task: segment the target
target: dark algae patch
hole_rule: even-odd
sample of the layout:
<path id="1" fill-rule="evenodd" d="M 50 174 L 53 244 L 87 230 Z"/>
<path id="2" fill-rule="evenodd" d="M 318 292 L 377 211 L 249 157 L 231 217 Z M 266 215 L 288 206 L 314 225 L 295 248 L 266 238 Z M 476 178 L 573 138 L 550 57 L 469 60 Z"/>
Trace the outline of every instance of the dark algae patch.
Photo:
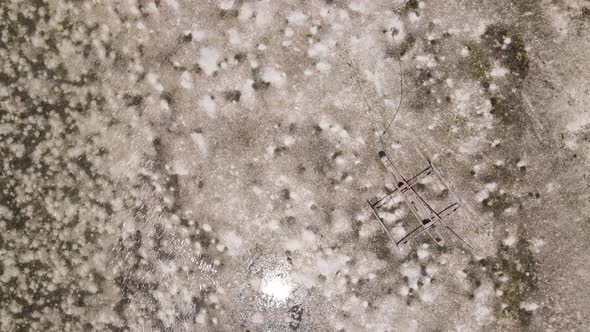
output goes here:
<path id="1" fill-rule="evenodd" d="M 533 255 L 529 248 L 529 240 L 522 231 L 518 242 L 514 247 L 500 246 L 498 254 L 499 259 L 499 263 L 491 269 L 494 274 L 504 273 L 508 278 L 508 282 L 497 284 L 496 288 L 503 291 L 502 302 L 506 304 L 506 308 L 498 308 L 500 317 L 504 317 L 519 322 L 521 326 L 529 326 L 533 314 L 521 307 L 522 302 L 526 301 L 529 294 L 536 289 L 537 285 L 536 269 L 535 262 Z"/>
<path id="2" fill-rule="evenodd" d="M 522 96 L 517 92 L 510 91 L 504 95 L 494 96 L 489 99 L 492 107 L 490 113 L 503 122 L 507 124 L 517 124 L 525 121 L 524 107 L 525 107 Z"/>
<path id="3" fill-rule="evenodd" d="M 529 71 L 529 59 L 527 54 L 525 42 L 518 28 L 502 24 L 491 24 L 486 29 L 479 42 L 472 41 L 464 44 L 469 53 L 464 65 L 467 75 L 471 78 L 479 82 L 486 91 L 492 108 L 491 113 L 501 124 L 509 126 L 522 124 L 525 120 L 525 106 L 521 92 L 522 84 Z M 491 75 L 492 67 L 495 62 L 510 72 L 500 80 L 496 80 Z M 498 91 L 491 91 L 490 87 L 493 82 L 498 87 Z"/>
<path id="4" fill-rule="evenodd" d="M 522 38 L 515 28 L 510 27 L 499 24 L 491 24 L 486 30 L 482 37 L 484 48 L 495 58 L 501 61 L 502 65 L 506 66 L 514 77 L 514 81 L 520 81 L 527 77 L 529 67 L 529 60 L 525 48 L 525 44 Z"/>
<path id="5" fill-rule="evenodd" d="M 483 83 L 487 81 L 487 76 L 490 70 L 491 66 L 490 62 L 486 53 L 480 46 L 479 44 L 473 42 L 469 42 L 466 46 L 469 52 L 469 55 L 467 61 L 467 71 L 470 77 L 474 79 Z"/>
<path id="6" fill-rule="evenodd" d="M 496 317 L 501 320 L 506 320 L 521 327 L 525 328 L 529 326 L 532 318 L 532 312 L 528 311 L 522 307 L 522 303 L 527 301 L 531 293 L 536 290 L 538 280 L 536 274 L 536 263 L 533 254 L 529 248 L 530 243 L 525 231 L 521 230 L 517 243 L 511 247 L 500 244 L 497 252 L 495 256 L 486 258 L 478 261 L 472 260 L 465 272 L 474 290 L 481 286 L 483 279 L 488 278 L 493 281 L 495 291 L 501 291 L 501 295 L 495 306 Z"/>
<path id="7" fill-rule="evenodd" d="M 416 43 L 416 39 L 412 34 L 408 34 L 401 44 L 399 46 L 395 47 L 389 47 L 386 52 L 388 56 L 396 59 L 399 60 L 409 51 L 413 48 Z M 384 29 L 384 33 L 394 33 L 392 32 Z"/>
<path id="8" fill-rule="evenodd" d="M 502 66 L 507 68 L 510 72 L 508 79 L 510 82 L 510 88 L 519 87 L 528 74 L 529 68 L 529 60 L 526 49 L 525 43 L 517 28 L 510 27 L 500 24 L 493 24 L 488 26 L 481 38 L 480 42 L 468 42 L 465 45 L 469 52 L 466 65 L 469 76 L 481 82 L 482 86 L 488 88 L 490 81 L 490 73 L 493 62 L 499 62 Z"/>

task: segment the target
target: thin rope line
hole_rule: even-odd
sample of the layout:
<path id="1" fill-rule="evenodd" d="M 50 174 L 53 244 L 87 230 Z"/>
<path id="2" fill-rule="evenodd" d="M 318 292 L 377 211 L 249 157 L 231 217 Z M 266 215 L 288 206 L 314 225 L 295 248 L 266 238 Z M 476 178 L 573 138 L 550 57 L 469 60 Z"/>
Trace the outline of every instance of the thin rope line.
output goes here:
<path id="1" fill-rule="evenodd" d="M 393 117 L 384 131 L 382 135 L 383 136 L 385 135 L 394 121 L 399 112 L 400 111 L 403 99 L 403 74 L 401 60 L 397 63 L 399 64 L 400 74 L 400 98 L 397 109 Z"/>
<path id="2" fill-rule="evenodd" d="M 394 115 L 384 130 L 380 132 L 380 127 L 376 125 L 376 121 L 375 114 L 373 114 L 372 109 L 368 101 L 361 83 L 359 79 L 359 73 L 357 72 L 352 74 L 357 84 L 368 112 L 371 117 L 371 124 L 374 129 L 378 134 L 380 143 L 382 147 L 382 150 L 386 151 L 385 144 L 383 138 L 393 123 L 400 111 L 403 100 L 403 74 L 401 61 L 399 61 L 400 75 L 400 99 L 398 103 L 398 106 Z M 347 60 L 347 64 L 354 70 L 351 62 Z"/>
<path id="3" fill-rule="evenodd" d="M 375 132 L 379 132 L 379 129 L 377 125 L 376 126 L 376 121 L 375 116 L 372 111 L 365 94 L 360 81 L 358 77 L 358 73 L 353 73 L 353 78 L 354 78 L 362 97 L 370 117 L 369 120 Z M 354 68 L 351 62 L 347 62 L 347 63 L 352 70 L 354 70 Z"/>

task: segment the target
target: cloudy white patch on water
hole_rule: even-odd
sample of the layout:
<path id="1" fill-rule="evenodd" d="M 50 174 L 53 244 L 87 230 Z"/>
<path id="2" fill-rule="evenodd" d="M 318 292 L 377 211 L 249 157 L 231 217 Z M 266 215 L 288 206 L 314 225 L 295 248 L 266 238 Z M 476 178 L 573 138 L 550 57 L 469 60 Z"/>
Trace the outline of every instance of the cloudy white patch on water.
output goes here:
<path id="1" fill-rule="evenodd" d="M 0 256 L 0 330 L 195 330 L 306 331 L 329 330 L 379 331 L 466 330 L 582 330 L 589 322 L 587 246 L 589 129 L 588 103 L 590 44 L 588 36 L 590 6 L 580 1 L 554 2 L 369 1 L 292 3 L 269 1 L 119 1 L 84 3 L 66 0 L 42 1 L 3 1 L 0 6 Z M 441 226 L 446 245 L 440 248 L 426 235 L 398 249 L 375 219 L 368 204 L 397 188 L 376 155 L 383 147 L 407 179 L 426 167 L 431 159 L 463 204 L 447 223 L 476 249 L 474 253 Z M 403 237 L 417 221 L 399 196 L 384 203 L 380 214 L 394 237 Z M 427 176 L 415 186 L 436 208 L 453 198 L 437 178 Z M 384 136 L 379 138 L 399 106 L 400 112 Z"/>

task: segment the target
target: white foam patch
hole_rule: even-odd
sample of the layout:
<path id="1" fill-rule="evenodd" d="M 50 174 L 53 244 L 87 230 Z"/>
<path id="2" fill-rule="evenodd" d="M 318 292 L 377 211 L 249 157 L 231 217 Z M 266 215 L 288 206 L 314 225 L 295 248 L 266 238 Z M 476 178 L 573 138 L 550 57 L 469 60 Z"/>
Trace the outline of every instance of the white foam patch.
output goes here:
<path id="1" fill-rule="evenodd" d="M 180 6 L 178 2 L 175 0 L 166 0 L 166 4 L 170 7 L 175 11 L 178 11 Z"/>
<path id="2" fill-rule="evenodd" d="M 427 248 L 419 248 L 417 251 L 418 260 L 423 261 L 427 260 L 430 255 L 429 250 L 428 252 Z"/>
<path id="3" fill-rule="evenodd" d="M 386 267 L 387 265 L 385 262 L 378 259 L 375 253 L 370 252 L 363 254 L 361 259 L 357 261 L 354 267 L 353 275 L 358 278 L 362 277 L 363 278 L 367 278 L 372 279 L 370 278 L 376 275 L 374 273 Z"/>
<path id="4" fill-rule="evenodd" d="M 361 226 L 359 232 L 359 236 L 362 238 L 366 238 L 374 235 L 380 228 L 377 221 L 373 221 L 369 222 L 364 222 Z"/>
<path id="5" fill-rule="evenodd" d="M 512 216 L 516 214 L 519 208 L 512 206 L 505 209 L 504 208 L 503 214 L 504 214 L 508 216 Z"/>
<path id="6" fill-rule="evenodd" d="M 405 214 L 405 209 L 401 208 L 396 208 L 393 213 L 382 211 L 384 212 L 380 212 L 380 214 L 384 221 L 388 224 L 392 225 L 394 224 L 402 218 Z"/>
<path id="7" fill-rule="evenodd" d="M 202 111 L 206 113 L 209 117 L 214 118 L 216 117 L 217 106 L 215 102 L 212 97 L 207 95 L 208 96 L 203 96 L 199 101 L 199 106 L 201 110 Z"/>
<path id="8" fill-rule="evenodd" d="M 198 64 L 205 74 L 209 76 L 213 74 L 218 68 L 218 63 L 220 59 L 220 53 L 217 49 L 213 48 L 202 48 L 200 52 L 199 61 L 198 59 Z"/>
<path id="9" fill-rule="evenodd" d="M 434 303 L 436 298 L 436 295 L 432 287 L 428 284 L 424 286 L 423 286 L 419 294 L 420 299 L 422 302 L 430 304 L 430 303 Z M 428 278 L 427 277 L 428 283 L 430 282 Z"/>
<path id="10" fill-rule="evenodd" d="M 490 74 L 492 77 L 499 78 L 505 77 L 506 75 L 510 73 L 510 72 L 507 68 L 503 67 L 497 63 L 496 63 L 490 72 Z"/>
<path id="11" fill-rule="evenodd" d="M 431 54 L 425 54 L 427 55 L 422 55 L 416 56 L 416 61 L 429 68 L 432 68 L 437 66 L 436 60 L 434 58 Z"/>
<path id="12" fill-rule="evenodd" d="M 344 211 L 339 209 L 334 212 L 334 218 L 332 226 L 332 231 L 337 234 L 347 232 L 352 230 L 351 222 L 350 221 L 348 217 L 345 213 Z"/>
<path id="13" fill-rule="evenodd" d="M 493 296 L 494 293 L 492 284 L 487 283 L 483 283 L 475 292 L 475 299 L 476 305 L 474 314 L 477 325 L 480 326 L 486 325 L 493 322 L 494 318 L 490 300 Z"/>
<path id="14" fill-rule="evenodd" d="M 535 238 L 530 241 L 530 250 L 537 254 L 540 253 L 541 249 L 546 243 L 544 240 Z"/>
<path id="15" fill-rule="evenodd" d="M 287 77 L 285 73 L 277 70 L 273 68 L 265 68 L 265 69 L 262 76 L 262 80 L 265 82 L 269 83 L 275 87 L 280 88 L 282 88 L 286 83 L 286 79 Z"/>
<path id="16" fill-rule="evenodd" d="M 180 86 L 184 88 L 185 89 L 191 89 L 193 86 L 193 82 L 191 74 L 187 71 L 183 71 L 181 75 L 180 74 L 179 82 Z"/>
<path id="17" fill-rule="evenodd" d="M 528 302 L 524 302 L 520 304 L 520 308 L 524 309 L 527 311 L 534 311 L 538 309 L 539 307 L 539 305 L 535 303 Z"/>
<path id="18" fill-rule="evenodd" d="M 206 32 L 198 29 L 194 29 L 191 31 L 192 39 L 193 41 L 200 42 L 206 39 L 207 37 L 207 36 Z"/>
<path id="19" fill-rule="evenodd" d="M 486 189 L 482 189 L 484 190 L 479 191 L 476 196 L 476 200 L 479 202 L 483 202 L 485 199 L 489 198 L 489 194 L 490 194 L 488 190 Z"/>
<path id="20" fill-rule="evenodd" d="M 417 283 L 420 277 L 421 273 L 420 266 L 417 264 L 413 262 L 408 262 L 410 263 L 403 263 L 399 273 L 408 278 L 408 283 L 410 287 L 414 289 L 418 289 L 418 285 Z"/>
<path id="21" fill-rule="evenodd" d="M 317 248 L 317 244 L 318 238 L 313 232 L 308 230 L 304 230 L 301 235 L 301 239 L 291 239 L 287 240 L 285 244 L 285 248 L 290 251 L 302 250 L 306 250 L 310 249 L 314 250 Z"/>
<path id="22" fill-rule="evenodd" d="M 392 228 L 390 231 L 395 239 L 399 239 L 398 240 L 404 237 L 407 233 L 405 229 L 400 225 L 397 226 Z"/>
<path id="23" fill-rule="evenodd" d="M 329 276 L 333 275 L 344 268 L 346 264 L 350 259 L 350 257 L 343 255 L 337 254 L 339 255 L 327 256 L 326 258 L 320 257 L 316 257 L 316 266 L 320 274 L 325 276 Z"/>
<path id="24" fill-rule="evenodd" d="M 316 64 L 316 68 L 320 73 L 324 74 L 328 73 L 331 69 L 332 67 L 329 63 L 320 61 Z"/>
<path id="25" fill-rule="evenodd" d="M 295 25 L 302 25 L 306 22 L 307 18 L 307 15 L 304 14 L 300 11 L 294 11 L 289 14 L 287 18 L 288 22 Z"/>
<path id="26" fill-rule="evenodd" d="M 243 241 L 241 237 L 237 235 L 233 230 L 228 232 L 224 232 L 221 236 L 221 241 L 228 250 L 228 254 L 231 256 L 238 256 L 244 253 L 243 246 Z"/>
<path id="27" fill-rule="evenodd" d="M 250 79 L 246 79 L 248 80 L 245 80 L 240 89 L 241 94 L 240 99 L 240 103 L 248 108 L 249 108 L 253 107 L 256 101 L 255 92 L 253 88 L 253 85 L 254 81 Z"/>
<path id="28" fill-rule="evenodd" d="M 273 20 L 273 14 L 271 11 L 269 6 L 264 2 L 260 3 L 259 3 L 256 9 L 255 24 L 259 27 L 263 27 L 271 24 Z"/>
<path id="29" fill-rule="evenodd" d="M 259 324 L 257 325 L 264 323 L 264 316 L 261 312 L 257 312 L 255 313 L 254 313 L 251 319 L 254 324 Z"/>
<path id="30" fill-rule="evenodd" d="M 228 37 L 230 44 L 235 45 L 240 45 L 242 42 L 240 34 L 236 29 L 231 29 L 229 30 L 228 31 Z"/>
<path id="31" fill-rule="evenodd" d="M 193 132 L 195 133 L 191 133 L 191 139 L 193 142 L 198 148 L 202 155 L 206 156 L 208 152 L 208 147 L 205 139 L 203 135 L 204 134 Z"/>
<path id="32" fill-rule="evenodd" d="M 485 186 L 486 190 L 488 190 L 491 194 L 491 192 L 495 192 L 496 191 L 498 187 L 497 183 L 493 182 L 494 183 L 489 183 L 485 184 Z"/>
<path id="33" fill-rule="evenodd" d="M 174 163 L 174 168 L 175 174 L 179 175 L 180 176 L 184 176 L 189 174 L 189 172 L 188 170 L 185 162 L 181 160 L 176 160 Z"/>
<path id="34" fill-rule="evenodd" d="M 365 0 L 352 0 L 354 1 L 350 1 L 349 6 L 350 10 L 361 13 L 364 13 L 368 11 L 367 1 Z"/>
<path id="35" fill-rule="evenodd" d="M 162 92 L 164 89 L 163 85 L 159 82 L 158 75 L 154 73 L 150 72 L 151 73 L 148 73 L 146 77 L 148 81 L 153 88 L 159 92 Z"/>
<path id="36" fill-rule="evenodd" d="M 569 32 L 569 27 L 571 20 L 566 11 L 562 10 L 560 6 L 554 5 L 549 7 L 547 11 L 549 13 L 549 17 L 555 30 L 563 37 L 567 36 Z"/>
<path id="37" fill-rule="evenodd" d="M 388 34 L 387 37 L 390 41 L 396 43 L 401 43 L 404 39 L 405 41 L 406 33 L 405 25 L 400 17 L 396 15 L 395 15 L 387 22 L 387 26 L 388 30 L 393 31 L 397 31 L 397 34 L 393 35 L 394 34 Z"/>
<path id="38" fill-rule="evenodd" d="M 219 8 L 223 10 L 231 10 L 234 5 L 235 0 L 220 0 L 219 3 Z"/>
<path id="39" fill-rule="evenodd" d="M 328 45 L 322 42 L 321 42 L 313 44 L 308 51 L 308 55 L 311 57 L 326 57 L 329 53 L 330 50 Z"/>
<path id="40" fill-rule="evenodd" d="M 321 129 L 328 133 L 331 139 L 339 140 L 346 143 L 350 142 L 351 138 L 347 130 L 338 124 L 330 120 L 327 117 L 323 116 L 318 124 Z"/>
<path id="41" fill-rule="evenodd" d="M 482 142 L 481 138 L 477 137 L 472 137 L 466 141 L 462 142 L 459 148 L 459 152 L 466 155 L 472 155 L 479 151 Z"/>
<path id="42" fill-rule="evenodd" d="M 295 143 L 297 139 L 294 137 L 290 135 L 284 137 L 283 142 L 286 146 L 291 146 Z"/>
<path id="43" fill-rule="evenodd" d="M 503 244 L 508 247 L 512 247 L 516 244 L 518 240 L 516 236 L 513 233 L 503 240 Z"/>
<path id="44" fill-rule="evenodd" d="M 318 286 L 316 278 L 309 273 L 305 272 L 303 272 L 295 271 L 291 273 L 291 277 L 294 282 L 307 288 L 316 287 Z"/>
<path id="45" fill-rule="evenodd" d="M 250 4 L 248 3 L 244 3 L 240 9 L 239 11 L 238 20 L 242 21 L 242 22 L 246 21 L 252 17 L 253 13 L 253 9 L 252 9 Z"/>

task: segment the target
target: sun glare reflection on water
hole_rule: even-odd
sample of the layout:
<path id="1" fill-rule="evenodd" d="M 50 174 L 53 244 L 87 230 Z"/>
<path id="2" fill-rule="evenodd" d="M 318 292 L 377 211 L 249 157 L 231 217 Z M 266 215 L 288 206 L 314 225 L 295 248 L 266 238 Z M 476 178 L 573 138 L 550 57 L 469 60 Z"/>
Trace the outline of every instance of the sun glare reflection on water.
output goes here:
<path id="1" fill-rule="evenodd" d="M 285 273 L 280 273 L 275 272 L 269 273 L 263 278 L 260 288 L 261 292 L 269 297 L 276 304 L 283 304 L 287 301 L 290 296 L 293 289 L 293 285 Z"/>

